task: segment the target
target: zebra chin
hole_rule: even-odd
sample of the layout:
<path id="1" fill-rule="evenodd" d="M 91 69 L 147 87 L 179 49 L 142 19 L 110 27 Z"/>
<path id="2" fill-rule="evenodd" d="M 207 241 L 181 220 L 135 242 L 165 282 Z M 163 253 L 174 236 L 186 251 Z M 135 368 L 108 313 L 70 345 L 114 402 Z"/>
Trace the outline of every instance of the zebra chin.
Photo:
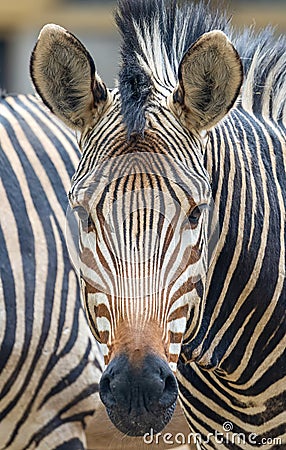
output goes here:
<path id="1" fill-rule="evenodd" d="M 110 419 L 119 431 L 130 436 L 142 436 L 152 430 L 155 434 L 163 430 L 171 419 L 175 409 L 178 393 L 177 381 L 167 362 L 160 357 L 153 354 L 148 354 L 140 364 L 132 365 L 126 353 L 116 357 L 110 362 L 102 376 L 100 383 L 100 397 L 106 408 L 107 413 Z"/>

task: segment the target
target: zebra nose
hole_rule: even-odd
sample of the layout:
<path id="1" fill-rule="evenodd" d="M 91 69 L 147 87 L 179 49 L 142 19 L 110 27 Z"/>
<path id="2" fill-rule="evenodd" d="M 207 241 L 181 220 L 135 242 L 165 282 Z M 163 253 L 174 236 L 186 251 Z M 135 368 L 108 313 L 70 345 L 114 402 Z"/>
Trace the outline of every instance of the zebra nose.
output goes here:
<path id="1" fill-rule="evenodd" d="M 110 418 L 116 427 L 121 431 L 133 436 L 140 436 L 147 432 L 152 428 L 156 433 L 162 430 L 170 419 L 175 408 L 178 391 L 176 378 L 169 367 L 166 361 L 154 355 L 149 355 L 145 357 L 143 363 L 138 367 L 134 367 L 129 361 L 126 355 L 121 355 L 113 359 L 108 366 L 101 379 L 100 384 L 100 397 L 106 408 Z"/>
<path id="2" fill-rule="evenodd" d="M 116 405 L 120 407 L 124 407 L 129 403 L 129 409 L 136 408 L 150 410 L 152 406 L 156 407 L 158 405 L 166 408 L 173 404 L 177 396 L 177 385 L 176 380 L 165 361 L 159 359 L 155 368 L 154 361 L 150 362 L 150 358 L 146 358 L 145 366 L 138 370 L 134 370 L 127 364 L 122 365 L 123 360 L 113 360 L 101 378 L 100 387 L 100 394 L 103 402 L 109 409 Z"/>

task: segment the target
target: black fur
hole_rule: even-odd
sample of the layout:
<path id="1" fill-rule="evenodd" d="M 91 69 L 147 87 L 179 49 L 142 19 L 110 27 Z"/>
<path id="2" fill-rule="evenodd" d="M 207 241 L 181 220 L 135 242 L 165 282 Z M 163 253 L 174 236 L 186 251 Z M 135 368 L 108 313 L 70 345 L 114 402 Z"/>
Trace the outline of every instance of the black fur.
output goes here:
<path id="1" fill-rule="evenodd" d="M 178 66 L 184 54 L 193 43 L 204 33 L 216 29 L 223 30 L 234 44 L 242 60 L 245 76 L 246 76 L 255 52 L 259 49 L 260 54 L 256 68 L 253 101 L 253 112 L 260 112 L 262 108 L 262 98 L 261 91 L 265 84 L 266 77 L 277 61 L 284 61 L 286 65 L 285 44 L 285 37 L 277 38 L 270 26 L 256 35 L 250 27 L 237 34 L 230 25 L 226 12 L 212 11 L 210 4 L 203 1 L 195 4 L 188 1 L 170 0 L 119 0 L 116 21 L 122 36 L 121 55 L 121 68 L 119 76 L 119 88 L 122 100 L 122 111 L 129 135 L 133 133 L 143 133 L 145 125 L 145 111 L 152 97 L 154 86 L 152 78 L 156 74 L 147 73 L 137 60 L 136 54 L 138 54 L 149 64 L 138 40 L 136 25 L 141 30 L 144 40 L 150 40 L 149 36 L 153 37 L 157 21 L 159 21 L 160 29 L 161 48 L 165 46 L 168 59 L 177 80 L 178 76 Z M 273 93 L 278 92 L 281 79 L 286 73 L 281 67 L 281 74 L 277 73 L 273 82 Z M 173 38 L 176 33 L 180 36 L 181 49 L 173 45 Z M 188 23 L 186 29 L 182 32 L 184 23 Z M 162 64 L 163 57 L 157 63 Z M 158 80 L 162 84 L 163 80 Z"/>
<path id="2" fill-rule="evenodd" d="M 266 80 L 269 73 L 280 60 L 281 65 L 280 72 L 276 71 L 272 81 L 272 97 L 281 90 L 279 84 L 285 76 L 286 58 L 285 48 L 286 46 L 286 38 L 283 34 L 279 37 L 275 36 L 274 29 L 270 26 L 257 33 L 251 28 L 245 28 L 242 33 L 237 33 L 232 37 L 232 41 L 238 52 L 242 60 L 245 76 L 246 77 L 256 51 L 259 55 L 254 74 L 255 83 L 253 87 L 253 103 L 252 108 L 255 113 L 259 114 L 263 107 L 262 103 L 263 99 L 262 91 L 266 84 Z M 273 111 L 269 110 L 269 116 L 271 117 Z"/>
<path id="3" fill-rule="evenodd" d="M 139 43 L 135 25 L 141 28 L 144 39 L 149 39 L 146 30 L 153 37 L 155 22 L 159 20 L 160 26 L 161 42 L 166 47 L 168 58 L 177 77 L 177 67 L 184 54 L 192 44 L 204 33 L 214 29 L 227 30 L 228 26 L 225 14 L 212 13 L 205 3 L 194 4 L 186 3 L 180 6 L 178 0 L 119 0 L 116 21 L 122 36 L 121 57 L 121 68 L 119 76 L 119 85 L 122 101 L 122 111 L 127 127 L 129 135 L 134 132 L 142 134 L 145 124 L 145 109 L 151 96 L 153 85 L 150 75 L 143 70 L 136 57 L 136 52 L 146 60 L 144 53 Z M 185 21 L 189 22 L 185 33 L 179 38 L 183 41 L 183 51 L 173 47 L 173 37 L 177 30 L 182 30 Z"/>

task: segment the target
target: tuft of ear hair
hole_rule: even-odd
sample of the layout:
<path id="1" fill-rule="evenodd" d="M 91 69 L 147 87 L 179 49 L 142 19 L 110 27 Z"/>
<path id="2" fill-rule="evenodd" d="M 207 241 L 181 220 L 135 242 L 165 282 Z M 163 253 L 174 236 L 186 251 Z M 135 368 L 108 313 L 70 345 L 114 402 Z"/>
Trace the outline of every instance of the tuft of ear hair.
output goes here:
<path id="1" fill-rule="evenodd" d="M 94 61 L 86 49 L 76 37 L 60 26 L 53 24 L 49 24 L 44 26 L 40 33 L 38 40 L 31 55 L 30 68 L 31 77 L 36 90 L 49 109 L 70 127 L 81 130 L 88 126 L 93 126 L 98 119 L 106 105 L 108 98 L 108 90 L 96 72 Z"/>
<path id="2" fill-rule="evenodd" d="M 182 123 L 187 129 L 200 131 L 204 129 L 209 129 L 221 120 L 228 112 L 234 104 L 239 94 L 243 79 L 243 70 L 241 61 L 237 52 L 231 43 L 223 32 L 219 30 L 215 30 L 204 34 L 190 47 L 184 56 L 180 64 L 178 76 L 179 82 L 172 95 L 169 103 L 172 110 Z"/>

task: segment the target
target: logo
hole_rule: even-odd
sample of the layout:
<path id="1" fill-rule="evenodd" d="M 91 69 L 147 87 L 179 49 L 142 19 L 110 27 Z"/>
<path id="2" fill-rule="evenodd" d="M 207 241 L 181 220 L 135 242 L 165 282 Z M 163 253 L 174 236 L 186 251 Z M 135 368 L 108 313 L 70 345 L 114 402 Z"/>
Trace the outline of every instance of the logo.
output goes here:
<path id="1" fill-rule="evenodd" d="M 174 445 L 209 444 L 213 445 L 217 444 L 232 445 L 238 445 L 246 450 L 259 446 L 270 445 L 282 446 L 282 439 L 278 437 L 277 438 L 267 437 L 262 437 L 254 433 L 235 432 L 235 428 L 232 422 L 226 420 L 222 425 L 222 431 L 215 430 L 214 432 L 203 435 L 197 432 L 191 432 L 186 435 L 182 433 L 177 433 L 174 435 L 170 432 L 154 434 L 154 430 L 152 429 L 143 436 L 144 443 L 148 445 L 158 445 L 162 443 L 165 445 Z"/>

